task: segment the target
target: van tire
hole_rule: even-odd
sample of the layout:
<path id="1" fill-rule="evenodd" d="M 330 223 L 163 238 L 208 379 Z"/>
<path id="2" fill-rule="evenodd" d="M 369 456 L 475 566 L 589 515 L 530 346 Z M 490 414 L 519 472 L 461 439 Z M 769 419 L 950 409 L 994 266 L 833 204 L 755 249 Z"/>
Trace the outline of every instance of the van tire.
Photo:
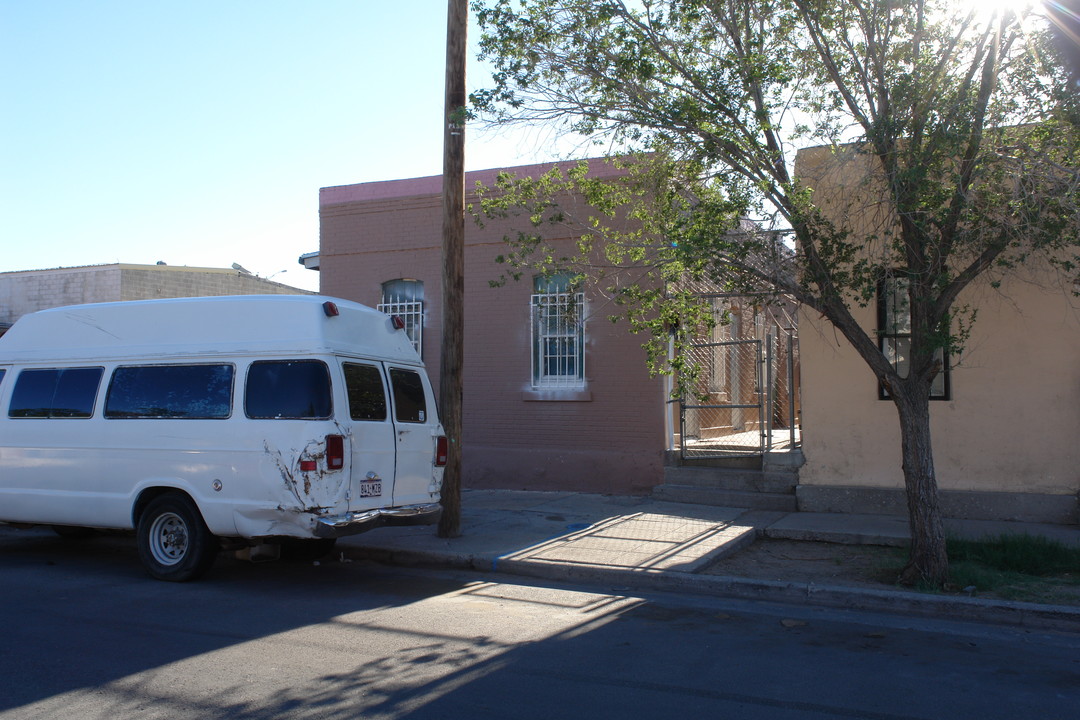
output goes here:
<path id="1" fill-rule="evenodd" d="M 140 515 L 137 527 L 138 551 L 142 562 L 151 576 L 162 581 L 181 582 L 196 579 L 207 571 L 214 561 L 219 547 L 217 538 L 211 534 L 193 501 L 183 493 L 171 492 L 152 499 Z"/>

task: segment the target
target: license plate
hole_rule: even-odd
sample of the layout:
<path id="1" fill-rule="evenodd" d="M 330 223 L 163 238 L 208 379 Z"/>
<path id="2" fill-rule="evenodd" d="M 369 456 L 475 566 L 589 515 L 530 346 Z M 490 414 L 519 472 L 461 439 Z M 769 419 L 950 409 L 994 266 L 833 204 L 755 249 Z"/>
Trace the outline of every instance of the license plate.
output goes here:
<path id="1" fill-rule="evenodd" d="M 381 481 L 366 481 L 360 483 L 360 497 L 377 497 L 382 495 L 382 485 Z"/>

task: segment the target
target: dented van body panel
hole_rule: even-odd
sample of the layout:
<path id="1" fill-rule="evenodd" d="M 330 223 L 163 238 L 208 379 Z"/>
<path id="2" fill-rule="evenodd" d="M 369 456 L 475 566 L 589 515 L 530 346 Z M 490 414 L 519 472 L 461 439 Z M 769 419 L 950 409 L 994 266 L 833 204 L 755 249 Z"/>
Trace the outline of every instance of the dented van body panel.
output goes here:
<path id="1" fill-rule="evenodd" d="M 212 535 L 252 542 L 276 538 L 328 538 L 359 532 L 387 524 L 428 524 L 437 520 L 443 469 L 434 457 L 442 432 L 429 379 L 410 342 L 386 315 L 355 303 L 318 296 L 254 296 L 106 303 L 48 310 L 21 318 L 0 341 L 0 522 L 132 529 L 149 498 L 172 491 L 190 497 Z"/>

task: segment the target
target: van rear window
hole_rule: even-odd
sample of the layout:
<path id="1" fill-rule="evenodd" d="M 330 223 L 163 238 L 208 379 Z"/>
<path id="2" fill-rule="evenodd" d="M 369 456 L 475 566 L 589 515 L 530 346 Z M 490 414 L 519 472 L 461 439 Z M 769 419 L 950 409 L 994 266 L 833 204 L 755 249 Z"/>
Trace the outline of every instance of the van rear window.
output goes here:
<path id="1" fill-rule="evenodd" d="M 426 422 L 426 403 L 423 384 L 418 372 L 395 368 L 391 368 L 390 373 L 394 403 L 396 421 L 401 422 L 422 423 Z"/>
<path id="2" fill-rule="evenodd" d="M 92 416 L 96 395 L 103 372 L 103 368 L 65 368 L 61 369 L 30 369 L 21 371 L 15 385 L 9 409 L 9 418 L 88 418 Z"/>
<path id="3" fill-rule="evenodd" d="M 377 366 L 349 363 L 343 363 L 351 420 L 384 421 L 387 417 L 387 402 L 380 370 Z"/>
<path id="4" fill-rule="evenodd" d="M 115 369 L 106 401 L 105 417 L 115 419 L 149 418 L 154 419 L 222 419 L 230 417 L 234 368 L 230 365 L 199 365 L 126 366 Z"/>
<path id="5" fill-rule="evenodd" d="M 245 406 L 247 417 L 260 419 L 329 419 L 332 413 L 331 389 L 329 371 L 325 363 L 314 360 L 291 360 L 287 361 L 260 361 L 252 363 L 248 371 L 246 386 Z"/>

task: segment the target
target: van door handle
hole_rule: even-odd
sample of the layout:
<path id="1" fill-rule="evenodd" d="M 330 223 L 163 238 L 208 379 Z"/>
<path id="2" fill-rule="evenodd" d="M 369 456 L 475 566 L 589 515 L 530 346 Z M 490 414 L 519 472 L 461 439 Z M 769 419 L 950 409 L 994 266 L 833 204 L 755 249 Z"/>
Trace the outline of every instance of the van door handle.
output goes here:
<path id="1" fill-rule="evenodd" d="M 371 481 L 380 481 L 381 479 L 377 473 L 370 471 L 366 474 L 366 480 Z"/>

